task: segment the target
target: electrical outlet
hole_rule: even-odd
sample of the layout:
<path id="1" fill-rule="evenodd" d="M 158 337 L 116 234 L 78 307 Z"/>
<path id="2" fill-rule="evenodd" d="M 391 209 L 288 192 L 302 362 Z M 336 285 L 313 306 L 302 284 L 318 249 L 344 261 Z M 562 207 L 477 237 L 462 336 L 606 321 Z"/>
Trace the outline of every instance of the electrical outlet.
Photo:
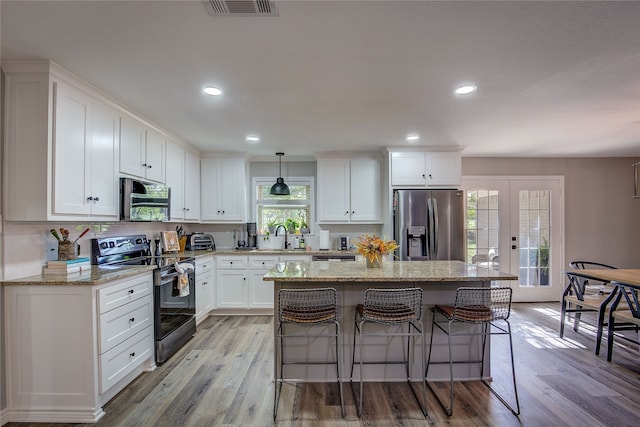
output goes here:
<path id="1" fill-rule="evenodd" d="M 47 261 L 52 260 L 57 260 L 58 258 L 58 244 L 57 240 L 56 240 L 50 237 L 53 237 L 48 233 L 47 232 L 48 236 L 46 240 L 46 259 Z"/>

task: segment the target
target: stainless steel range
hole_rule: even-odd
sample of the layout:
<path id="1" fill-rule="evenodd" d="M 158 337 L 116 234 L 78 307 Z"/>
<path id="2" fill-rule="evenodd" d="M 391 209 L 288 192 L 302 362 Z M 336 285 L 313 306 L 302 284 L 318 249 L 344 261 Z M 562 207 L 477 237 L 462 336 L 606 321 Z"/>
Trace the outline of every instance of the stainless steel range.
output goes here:
<path id="1" fill-rule="evenodd" d="M 195 261 L 193 257 L 161 256 L 151 256 L 150 243 L 145 235 L 122 236 L 92 239 L 92 264 L 98 265 L 102 268 L 121 268 L 128 265 L 155 265 L 154 276 L 154 316 L 155 358 L 157 364 L 163 363 L 189 340 L 196 331 L 195 312 Z M 188 293 L 185 288 L 180 286 L 180 267 L 188 277 Z"/>

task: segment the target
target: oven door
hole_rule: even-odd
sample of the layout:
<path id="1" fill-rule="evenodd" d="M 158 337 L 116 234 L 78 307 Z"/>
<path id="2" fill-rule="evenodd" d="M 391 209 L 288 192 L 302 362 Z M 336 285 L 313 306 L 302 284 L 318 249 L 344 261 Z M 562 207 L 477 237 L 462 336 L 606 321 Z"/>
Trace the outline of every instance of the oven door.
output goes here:
<path id="1" fill-rule="evenodd" d="M 167 272 L 160 270 L 156 270 L 154 284 L 154 304 L 155 326 L 155 334 L 156 340 L 163 339 L 168 335 L 195 316 L 195 274 L 192 272 L 188 274 L 189 278 L 189 295 L 181 297 L 178 293 L 178 281 L 179 273 L 174 270 Z"/>

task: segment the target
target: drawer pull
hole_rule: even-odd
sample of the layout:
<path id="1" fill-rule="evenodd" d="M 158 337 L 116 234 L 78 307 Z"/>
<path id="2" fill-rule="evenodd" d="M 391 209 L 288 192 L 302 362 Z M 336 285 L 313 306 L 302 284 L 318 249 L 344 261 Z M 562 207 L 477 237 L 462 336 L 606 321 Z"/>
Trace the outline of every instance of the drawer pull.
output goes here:
<path id="1" fill-rule="evenodd" d="M 134 322 L 135 321 L 135 317 L 134 319 L 133 317 L 129 319 L 129 322 Z"/>

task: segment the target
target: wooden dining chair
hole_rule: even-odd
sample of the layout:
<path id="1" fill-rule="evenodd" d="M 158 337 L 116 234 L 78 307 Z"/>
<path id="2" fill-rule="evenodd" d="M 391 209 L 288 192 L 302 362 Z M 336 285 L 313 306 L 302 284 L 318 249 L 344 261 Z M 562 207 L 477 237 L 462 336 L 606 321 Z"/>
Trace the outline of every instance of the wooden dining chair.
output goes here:
<path id="1" fill-rule="evenodd" d="M 615 298 L 611 305 L 613 309 L 609 314 L 608 327 L 608 348 L 607 359 L 610 363 L 612 359 L 613 346 L 615 337 L 640 345 L 640 336 L 637 334 L 640 327 L 640 305 L 639 296 L 640 290 L 636 287 L 623 283 L 614 281 L 610 284 L 617 287 L 618 291 L 615 294 Z M 626 331 L 635 331 L 634 335 L 615 334 L 615 332 Z"/>
<path id="2" fill-rule="evenodd" d="M 580 323 L 582 320 L 581 314 L 585 312 L 590 312 L 596 314 L 596 333 L 595 354 L 599 355 L 600 348 L 604 330 L 607 311 L 613 297 L 612 291 L 613 287 L 605 282 L 594 280 L 578 273 L 567 272 L 567 285 L 564 290 L 561 305 L 560 334 L 560 338 L 564 338 L 564 333 L 565 321 L 568 313 L 573 313 L 574 323 L 573 330 L 578 333 Z M 586 261 L 573 261 L 569 264 L 572 269 L 615 269 L 616 267 L 601 263 Z"/>

